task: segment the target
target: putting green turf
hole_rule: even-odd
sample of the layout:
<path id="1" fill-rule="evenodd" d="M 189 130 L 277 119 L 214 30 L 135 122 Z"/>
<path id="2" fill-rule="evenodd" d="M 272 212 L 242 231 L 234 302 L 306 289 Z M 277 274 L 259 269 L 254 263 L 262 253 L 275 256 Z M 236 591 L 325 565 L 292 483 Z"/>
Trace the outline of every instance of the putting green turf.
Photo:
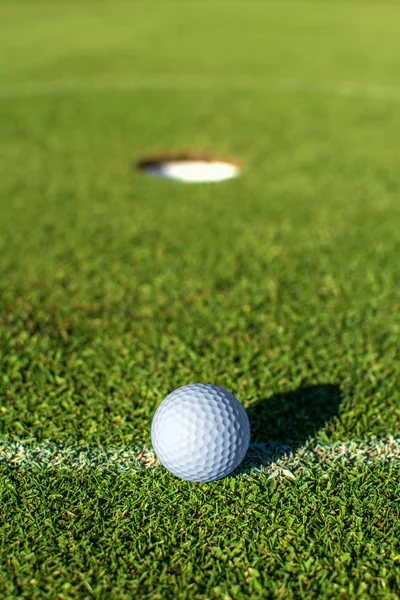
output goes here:
<path id="1" fill-rule="evenodd" d="M 0 596 L 6 598 L 218 598 L 235 600 L 245 598 L 400 598 L 399 362 L 400 138 L 400 7 L 395 3 L 249 2 L 167 2 L 1 2 L 0 7 L 0 370 L 0 490 Z M 43 454 L 51 443 L 78 453 L 79 448 L 150 449 L 150 421 L 157 405 L 173 388 L 195 381 L 213 382 L 234 392 L 249 411 L 253 443 L 274 441 L 295 456 L 299 448 L 343 444 L 353 448 L 346 460 L 322 461 L 294 471 L 295 480 L 249 462 L 250 470 L 205 486 L 179 481 L 149 461 L 143 469 L 59 468 L 6 459 L 4 444 L 36 445 Z M 187 185 L 148 178 L 134 168 L 139 159 L 161 152 L 188 150 L 236 158 L 243 170 L 240 178 L 219 184 Z M 357 444 L 395 437 L 385 461 L 356 462 Z"/>

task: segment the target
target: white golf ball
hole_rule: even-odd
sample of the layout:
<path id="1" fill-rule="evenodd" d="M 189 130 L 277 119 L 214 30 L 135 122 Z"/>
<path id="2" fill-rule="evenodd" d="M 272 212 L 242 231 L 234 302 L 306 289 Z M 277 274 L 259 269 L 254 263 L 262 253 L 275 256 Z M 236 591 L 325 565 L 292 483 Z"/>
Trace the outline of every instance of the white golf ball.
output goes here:
<path id="1" fill-rule="evenodd" d="M 151 427 L 151 437 L 154 450 L 159 460 L 167 470 L 182 479 L 194 482 L 207 482 L 222 478 L 234 470 L 242 461 L 248 448 L 250 439 L 250 424 L 245 410 L 236 397 L 223 388 L 209 384 L 190 384 L 177 389 L 168 395 L 157 408 Z"/>

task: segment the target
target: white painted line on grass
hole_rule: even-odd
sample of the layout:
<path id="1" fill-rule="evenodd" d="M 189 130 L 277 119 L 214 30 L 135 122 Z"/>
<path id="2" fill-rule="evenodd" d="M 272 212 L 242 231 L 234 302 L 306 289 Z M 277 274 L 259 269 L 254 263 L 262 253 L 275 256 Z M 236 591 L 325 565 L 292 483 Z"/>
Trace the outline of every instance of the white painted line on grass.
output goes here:
<path id="1" fill-rule="evenodd" d="M 0 99 L 55 95 L 95 93 L 149 91 L 159 92 L 166 91 L 180 92 L 191 91 L 249 91 L 258 90 L 273 93 L 295 93 L 316 94 L 365 99 L 372 99 L 396 103 L 400 103 L 400 87 L 381 84 L 366 84 L 359 82 L 343 82 L 321 83 L 311 82 L 295 79 L 270 79 L 265 77 L 240 74 L 235 75 L 185 74 L 167 74 L 163 75 L 138 75 L 131 79 L 112 80 L 104 79 L 83 80 L 79 79 L 22 82 L 0 86 Z"/>
<path id="2" fill-rule="evenodd" d="M 362 441 L 337 442 L 331 445 L 318 444 L 305 447 L 286 446 L 279 443 L 252 443 L 247 455 L 239 470 L 244 473 L 265 472 L 271 477 L 279 476 L 293 479 L 298 474 L 317 470 L 327 472 L 338 465 L 351 466 L 385 464 L 392 467 L 400 467 L 400 438 L 388 437 L 384 439 L 372 438 Z M 87 469 L 118 473 L 157 468 L 159 462 L 150 448 L 138 448 L 110 446 L 106 447 L 89 445 L 79 446 L 60 445 L 50 441 L 37 442 L 30 440 L 25 441 L 21 440 L 17 441 L 0 440 L 0 465 L 32 471 L 38 471 L 43 469 L 76 471 Z"/>

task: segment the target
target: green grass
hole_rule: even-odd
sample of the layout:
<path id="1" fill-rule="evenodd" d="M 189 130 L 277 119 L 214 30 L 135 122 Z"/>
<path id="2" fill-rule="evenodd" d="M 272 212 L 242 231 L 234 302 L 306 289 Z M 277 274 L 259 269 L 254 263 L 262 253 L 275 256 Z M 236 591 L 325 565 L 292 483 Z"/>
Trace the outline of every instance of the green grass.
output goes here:
<path id="1" fill-rule="evenodd" d="M 175 479 L 160 467 L 119 472 L 19 466 L 1 459 L 1 443 L 55 444 L 67 448 L 150 448 L 150 421 L 160 400 L 175 387 L 196 381 L 214 382 L 234 392 L 249 411 L 253 442 L 284 444 L 290 454 L 305 446 L 363 443 L 399 434 L 400 186 L 400 75 L 397 39 L 400 35 L 400 7 L 395 3 L 325 2 L 167 2 L 0 2 L 0 432 L 0 596 L 6 598 L 124 598 L 195 599 L 400 598 L 400 475 L 398 458 L 369 463 L 337 459 L 296 469 L 295 478 L 273 477 L 254 463 L 251 470 L 208 485 L 195 485 Z M 220 184 L 191 186 L 147 178 L 134 168 L 138 160 L 158 152 L 187 150 L 237 157 L 243 169 L 241 178 Z"/>

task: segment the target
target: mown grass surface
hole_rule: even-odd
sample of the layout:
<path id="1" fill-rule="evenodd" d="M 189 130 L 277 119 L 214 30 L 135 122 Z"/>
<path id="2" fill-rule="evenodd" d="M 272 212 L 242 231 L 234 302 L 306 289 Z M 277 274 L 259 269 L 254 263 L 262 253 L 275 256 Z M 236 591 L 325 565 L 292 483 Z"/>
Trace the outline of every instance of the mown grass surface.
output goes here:
<path id="1" fill-rule="evenodd" d="M 1 437 L 66 443 L 148 445 L 151 416 L 160 400 L 175 387 L 194 381 L 214 382 L 233 391 L 250 411 L 253 440 L 333 442 L 399 433 L 399 223 L 400 102 L 340 95 L 342 81 L 397 86 L 399 60 L 392 47 L 400 28 L 400 10 L 395 4 L 218 2 L 168 3 L 5 3 L 0 4 L 0 70 L 1 84 L 0 273 Z M 129 474 L 24 472 L 2 467 L 1 555 L 0 594 L 14 598 L 248 598 L 397 598 L 399 587 L 399 471 L 387 466 L 338 466 L 298 476 L 296 482 L 272 479 L 260 473 L 200 486 L 178 481 L 160 469 Z M 149 179 L 134 169 L 138 160 L 153 153 L 188 149 L 237 157 L 244 171 L 240 179 L 216 185 L 187 186 Z M 280 83 L 288 77 L 324 93 L 283 91 Z M 129 82 L 137 82 L 138 90 L 117 91 Z M 234 88 L 235 74 L 242 76 L 240 89 Z M 314 418 L 307 405 L 318 407 Z"/>
<path id="2" fill-rule="evenodd" d="M 62 597 L 142 597 L 147 598 L 240 597 L 319 597 L 323 591 L 325 597 L 395 597 L 399 584 L 398 534 L 395 527 L 400 499 L 397 474 L 390 470 L 363 469 L 355 473 L 339 467 L 327 476 L 318 471 L 314 477 L 305 477 L 297 483 L 271 480 L 262 475 L 240 482 L 230 479 L 200 486 L 178 481 L 164 472 L 114 476 L 93 473 L 42 475 L 16 472 L 2 482 L 4 533 L 7 539 L 2 587 L 12 597 L 39 598 L 58 594 Z"/>

